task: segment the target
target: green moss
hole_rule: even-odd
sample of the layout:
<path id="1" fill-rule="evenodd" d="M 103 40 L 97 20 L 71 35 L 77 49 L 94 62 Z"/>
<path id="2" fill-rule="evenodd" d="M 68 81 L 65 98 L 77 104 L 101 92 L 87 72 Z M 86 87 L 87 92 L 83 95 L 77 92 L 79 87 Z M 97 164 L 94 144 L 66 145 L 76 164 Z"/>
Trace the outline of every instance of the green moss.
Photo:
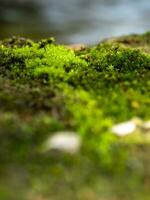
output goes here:
<path id="1" fill-rule="evenodd" d="M 143 120 L 150 120 L 150 113 L 148 109 L 150 106 L 150 74 L 149 33 L 139 36 L 131 36 L 105 41 L 93 47 L 86 48 L 78 51 L 69 50 L 64 46 L 55 44 L 52 38 L 38 42 L 34 42 L 30 40 L 15 38 L 10 39 L 0 42 L 0 105 L 1 109 L 0 122 L 0 144 L 1 148 L 0 161 L 4 166 L 14 164 L 24 166 L 31 171 L 33 167 L 40 169 L 41 166 L 45 165 L 45 171 L 51 162 L 51 171 L 61 161 L 65 166 L 72 165 L 76 162 L 82 164 L 88 158 L 92 164 L 102 171 L 116 175 L 129 174 L 135 175 L 140 174 L 140 178 L 149 177 L 148 170 L 144 170 L 144 166 L 146 162 L 150 163 L 149 159 L 149 138 L 141 132 L 135 134 L 121 139 L 112 134 L 110 130 L 113 124 L 128 120 L 134 117 L 139 117 Z M 43 142 L 49 135 L 62 130 L 68 130 L 75 131 L 81 136 L 83 143 L 79 158 L 68 158 L 64 155 L 57 158 L 52 153 L 48 156 L 47 154 L 42 154 L 39 149 Z"/>

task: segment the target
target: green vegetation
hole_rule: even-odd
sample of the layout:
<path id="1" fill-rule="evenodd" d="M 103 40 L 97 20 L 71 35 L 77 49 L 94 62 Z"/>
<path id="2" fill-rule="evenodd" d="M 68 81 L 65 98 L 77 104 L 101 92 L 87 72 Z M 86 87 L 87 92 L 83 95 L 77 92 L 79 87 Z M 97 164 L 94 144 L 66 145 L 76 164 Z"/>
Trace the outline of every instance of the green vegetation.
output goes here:
<path id="1" fill-rule="evenodd" d="M 64 46 L 57 45 L 52 38 L 38 42 L 35 42 L 21 38 L 13 38 L 0 42 L 0 149 L 0 172 L 1 176 L 0 187 L 0 198 L 6 200 L 18 199 L 33 200 L 37 199 L 37 195 L 41 194 L 41 199 L 62 199 L 61 194 L 64 193 L 66 200 L 73 199 L 87 199 L 91 200 L 106 199 L 126 199 L 147 200 L 150 194 L 148 186 L 150 182 L 150 135 L 139 131 L 123 138 L 120 138 L 111 133 L 110 129 L 114 124 L 129 120 L 137 116 L 143 120 L 150 120 L 150 44 L 150 33 L 145 34 L 129 36 L 104 41 L 96 46 L 86 48 L 76 51 L 71 50 Z M 77 132 L 82 139 L 82 147 L 80 153 L 76 155 L 68 155 L 61 153 L 52 152 L 44 153 L 40 151 L 41 146 L 46 139 L 52 134 L 64 130 L 69 130 Z M 20 192 L 16 197 L 12 191 L 16 189 L 20 183 Z M 58 184 L 61 184 L 62 189 L 58 189 Z M 104 185 L 107 184 L 109 189 L 105 189 Z M 18 172 L 13 173 L 16 168 Z M 126 186 L 121 188 L 120 184 Z M 11 182 L 8 177 L 12 177 Z M 67 187 L 68 183 L 71 188 Z"/>

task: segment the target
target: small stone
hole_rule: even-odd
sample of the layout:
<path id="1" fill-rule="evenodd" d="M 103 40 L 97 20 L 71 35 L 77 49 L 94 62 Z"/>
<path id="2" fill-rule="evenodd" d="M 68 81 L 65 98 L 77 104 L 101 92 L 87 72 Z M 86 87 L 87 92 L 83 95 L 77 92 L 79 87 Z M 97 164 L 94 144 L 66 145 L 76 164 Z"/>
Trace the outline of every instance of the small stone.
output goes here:
<path id="1" fill-rule="evenodd" d="M 147 121 L 142 124 L 142 128 L 146 131 L 150 131 L 150 121 Z"/>
<path id="2" fill-rule="evenodd" d="M 61 152 L 73 154 L 78 152 L 80 149 L 81 144 L 81 140 L 79 136 L 78 137 L 77 133 L 69 131 L 64 131 L 60 132 L 57 132 L 55 133 L 46 140 L 46 142 L 45 142 L 43 147 L 44 151 L 55 150 L 61 151 Z"/>
<path id="3" fill-rule="evenodd" d="M 83 44 L 74 44 L 70 45 L 66 45 L 66 48 L 76 51 L 78 51 L 84 49 L 86 46 Z"/>
<path id="4" fill-rule="evenodd" d="M 132 121 L 128 121 L 114 125 L 111 129 L 111 131 L 115 134 L 119 136 L 124 136 L 130 134 L 131 134 L 136 131 L 136 129 L 137 127 L 135 122 L 131 120 Z"/>

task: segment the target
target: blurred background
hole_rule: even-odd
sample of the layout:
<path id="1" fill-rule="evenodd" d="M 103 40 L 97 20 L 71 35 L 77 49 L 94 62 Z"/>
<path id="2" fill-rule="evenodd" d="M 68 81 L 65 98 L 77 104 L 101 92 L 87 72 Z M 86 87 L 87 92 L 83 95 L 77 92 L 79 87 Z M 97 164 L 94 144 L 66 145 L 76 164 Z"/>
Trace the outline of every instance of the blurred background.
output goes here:
<path id="1" fill-rule="evenodd" d="M 52 36 L 56 38 L 59 43 L 81 43 L 90 44 L 95 43 L 103 39 L 108 37 L 131 33 L 140 33 L 146 31 L 150 29 L 150 0 L 81 0 L 0 0 L 0 39 L 8 37 L 12 35 L 19 35 L 31 38 L 37 39 Z"/>

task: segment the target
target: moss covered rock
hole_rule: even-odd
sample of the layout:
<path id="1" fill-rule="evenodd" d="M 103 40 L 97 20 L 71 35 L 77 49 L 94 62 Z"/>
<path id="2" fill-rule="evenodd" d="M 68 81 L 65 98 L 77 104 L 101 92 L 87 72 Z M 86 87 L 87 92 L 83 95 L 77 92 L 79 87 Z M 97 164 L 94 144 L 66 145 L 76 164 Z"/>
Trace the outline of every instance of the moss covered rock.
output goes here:
<path id="1" fill-rule="evenodd" d="M 143 190 L 147 192 L 145 188 L 149 184 L 150 174 L 150 161 L 149 157 L 150 149 L 150 132 L 146 133 L 138 130 L 133 134 L 120 139 L 111 132 L 111 128 L 114 124 L 137 117 L 144 121 L 150 119 L 150 40 L 150 33 L 145 34 L 129 36 L 107 40 L 95 46 L 83 48 L 79 50 L 74 51 L 64 46 L 56 44 L 52 38 L 36 42 L 22 38 L 13 38 L 0 42 L 0 149 L 0 165 L 1 174 L 8 174 L 8 169 L 17 166 L 26 172 L 29 176 L 26 180 L 33 182 L 33 190 L 43 192 L 43 186 L 35 187 L 39 182 L 36 174 L 41 173 L 40 180 L 50 173 L 53 181 L 54 177 L 65 177 L 69 165 L 72 171 L 68 174 L 71 178 L 71 184 L 76 186 L 77 182 L 82 182 L 81 189 L 85 184 L 87 188 L 86 178 L 92 179 L 89 173 L 91 169 L 96 176 L 101 172 L 110 176 L 120 177 L 126 177 L 127 174 L 133 177 L 137 186 L 145 184 Z M 58 131 L 66 131 L 66 130 L 75 132 L 80 135 L 82 142 L 82 147 L 79 155 L 74 156 L 61 153 L 50 152 L 42 153 L 41 146 L 48 137 Z M 87 170 L 87 174 L 83 174 L 83 181 L 73 178 L 79 176 L 81 167 L 81 171 Z M 86 199 L 81 195 L 77 196 L 75 199 Z M 90 199 L 100 199 L 95 194 Z M 0 188 L 0 197 L 4 195 Z M 61 199 L 60 197 L 54 198 L 55 194 L 51 199 Z M 45 173 L 41 172 L 44 167 Z M 70 199 L 67 195 L 65 199 Z M 4 199 L 10 199 L 9 196 Z M 53 185 L 50 181 L 49 185 Z"/>

